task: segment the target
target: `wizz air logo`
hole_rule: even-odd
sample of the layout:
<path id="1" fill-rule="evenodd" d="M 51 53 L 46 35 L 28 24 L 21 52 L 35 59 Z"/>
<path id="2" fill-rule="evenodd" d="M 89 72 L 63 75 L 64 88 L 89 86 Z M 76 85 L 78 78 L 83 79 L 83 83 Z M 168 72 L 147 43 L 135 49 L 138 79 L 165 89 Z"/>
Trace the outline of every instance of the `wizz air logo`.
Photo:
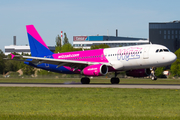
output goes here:
<path id="1" fill-rule="evenodd" d="M 119 49 L 117 53 L 117 59 L 120 60 L 124 60 L 128 61 L 132 59 L 139 59 L 140 58 L 140 54 L 142 53 L 141 49 L 142 51 L 142 48 L 136 47 L 129 47 L 131 48 L 123 49 Z"/>
<path id="2" fill-rule="evenodd" d="M 59 58 L 64 58 L 75 57 L 79 57 L 79 54 L 70 54 L 66 55 L 61 55 L 57 57 Z"/>
<path id="3" fill-rule="evenodd" d="M 89 68 L 88 71 L 95 70 L 97 70 L 97 68 Z"/>

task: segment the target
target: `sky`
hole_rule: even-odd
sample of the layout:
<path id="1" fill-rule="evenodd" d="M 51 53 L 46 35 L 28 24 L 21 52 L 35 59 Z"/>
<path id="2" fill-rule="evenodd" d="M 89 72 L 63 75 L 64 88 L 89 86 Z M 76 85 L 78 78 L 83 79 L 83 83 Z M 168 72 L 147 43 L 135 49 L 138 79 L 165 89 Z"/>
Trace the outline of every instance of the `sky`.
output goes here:
<path id="1" fill-rule="evenodd" d="M 149 38 L 149 22 L 168 22 L 176 20 L 180 20 L 179 12 L 180 10 L 180 0 L 0 0 L 0 48 L 4 53 L 4 46 L 8 46 L 13 44 L 13 36 L 16 36 L 17 45 L 24 45 L 29 44 L 28 41 L 26 29 L 26 25 L 33 24 L 45 42 L 49 46 L 55 46 L 55 39 L 58 34 L 60 35 L 62 31 L 66 33 L 70 43 L 73 41 L 73 36 L 82 35 L 82 36 L 89 35 L 105 35 L 116 36 L 116 29 L 118 29 L 118 36 L 128 37 Z"/>

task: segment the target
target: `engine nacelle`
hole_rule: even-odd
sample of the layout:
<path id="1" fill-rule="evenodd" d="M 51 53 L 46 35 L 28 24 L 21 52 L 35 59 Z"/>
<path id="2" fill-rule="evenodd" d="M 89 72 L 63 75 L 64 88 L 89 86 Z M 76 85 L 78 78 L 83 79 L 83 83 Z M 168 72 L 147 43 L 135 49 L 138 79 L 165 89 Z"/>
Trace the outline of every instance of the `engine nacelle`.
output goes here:
<path id="1" fill-rule="evenodd" d="M 147 69 L 138 69 L 126 71 L 126 75 L 128 76 L 137 77 L 145 77 L 150 75 L 151 73 L 150 69 L 149 68 Z"/>
<path id="2" fill-rule="evenodd" d="M 106 75 L 108 72 L 108 67 L 105 65 L 101 64 L 97 64 L 95 65 L 91 65 L 86 67 L 82 70 L 82 74 L 86 75 L 87 76 L 99 76 Z"/>

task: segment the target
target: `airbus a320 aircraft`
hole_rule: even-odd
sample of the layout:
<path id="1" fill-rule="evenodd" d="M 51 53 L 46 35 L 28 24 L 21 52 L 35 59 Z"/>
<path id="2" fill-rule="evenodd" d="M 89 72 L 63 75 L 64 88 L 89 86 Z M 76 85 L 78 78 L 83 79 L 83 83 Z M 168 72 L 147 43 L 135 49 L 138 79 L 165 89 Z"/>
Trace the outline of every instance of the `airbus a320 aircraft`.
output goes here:
<path id="1" fill-rule="evenodd" d="M 31 56 L 16 56 L 11 53 L 11 59 L 16 60 L 12 58 L 17 57 L 25 58 L 24 63 L 31 66 L 54 72 L 69 74 L 81 74 L 85 76 L 81 78 L 81 84 L 89 84 L 90 80 L 87 76 L 101 76 L 105 75 L 109 72 L 114 72 L 115 76 L 110 80 L 112 84 L 119 84 L 120 80 L 117 76 L 118 72 L 122 71 L 126 71 L 127 75 L 135 77 L 143 77 L 147 76 L 152 75 L 152 79 L 156 80 L 158 78 L 153 74 L 155 69 L 149 69 L 151 68 L 170 65 L 177 59 L 176 55 L 170 51 L 167 47 L 160 45 L 152 44 L 132 46 L 121 47 L 111 48 L 92 50 L 81 51 L 71 52 L 60 53 L 54 54 L 56 53 L 51 52 L 43 40 L 38 33 L 33 25 L 28 25 L 26 26 L 31 52 Z"/>

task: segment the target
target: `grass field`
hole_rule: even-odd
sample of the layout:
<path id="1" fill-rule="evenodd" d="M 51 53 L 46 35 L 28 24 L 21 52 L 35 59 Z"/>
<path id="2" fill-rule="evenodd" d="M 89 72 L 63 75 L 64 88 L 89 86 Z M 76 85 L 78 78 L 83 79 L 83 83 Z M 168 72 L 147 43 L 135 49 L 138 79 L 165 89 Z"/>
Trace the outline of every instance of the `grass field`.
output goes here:
<path id="1" fill-rule="evenodd" d="M 72 119 L 77 120 L 95 120 L 93 119 L 102 120 L 116 119 L 119 120 L 154 120 L 158 119 L 163 120 L 180 120 L 180 90 L 162 89 L 128 89 L 106 88 L 46 88 L 14 87 L 0 87 L 0 120 L 11 120 L 9 119 L 17 120 L 21 119 L 28 120 L 39 120 L 43 119 L 48 120 Z"/>
<path id="2" fill-rule="evenodd" d="M 148 119 L 153 120 L 159 119 L 163 120 L 167 119 L 172 120 L 180 120 L 180 90 L 158 89 L 128 89 L 106 88 L 50 88 L 12 87 L 0 87 L 0 120 L 11 120 L 9 119 L 17 120 L 21 119 L 28 120 L 61 120 L 59 119 L 66 120 L 72 119 L 77 120 L 85 120 L 83 119 L 92 120 L 96 119 L 99 120 L 107 120 L 111 119 L 124 120 L 146 120 Z M 80 78 L 65 78 L 61 79 L 47 78 L 40 78 L 36 79 L 32 78 L 20 78 L 16 79 L 10 78 L 0 78 L 0 83 L 65 83 L 63 84 L 71 83 L 80 83 Z M 180 84 L 180 79 L 158 79 L 157 81 L 153 81 L 149 79 L 129 79 L 121 78 L 121 84 Z M 90 80 L 92 84 L 100 83 L 110 84 L 110 79 L 94 78 Z"/>
<path id="3" fill-rule="evenodd" d="M 80 83 L 80 78 L 57 78 L 59 79 L 55 78 L 0 78 L 0 83 L 62 83 L 66 84 L 71 83 Z M 151 79 L 135 78 L 120 78 L 120 84 L 180 84 L 180 79 L 159 79 L 156 81 L 152 81 Z M 101 78 L 95 77 L 97 78 L 92 78 L 90 83 L 99 83 L 110 84 L 110 78 Z"/>

